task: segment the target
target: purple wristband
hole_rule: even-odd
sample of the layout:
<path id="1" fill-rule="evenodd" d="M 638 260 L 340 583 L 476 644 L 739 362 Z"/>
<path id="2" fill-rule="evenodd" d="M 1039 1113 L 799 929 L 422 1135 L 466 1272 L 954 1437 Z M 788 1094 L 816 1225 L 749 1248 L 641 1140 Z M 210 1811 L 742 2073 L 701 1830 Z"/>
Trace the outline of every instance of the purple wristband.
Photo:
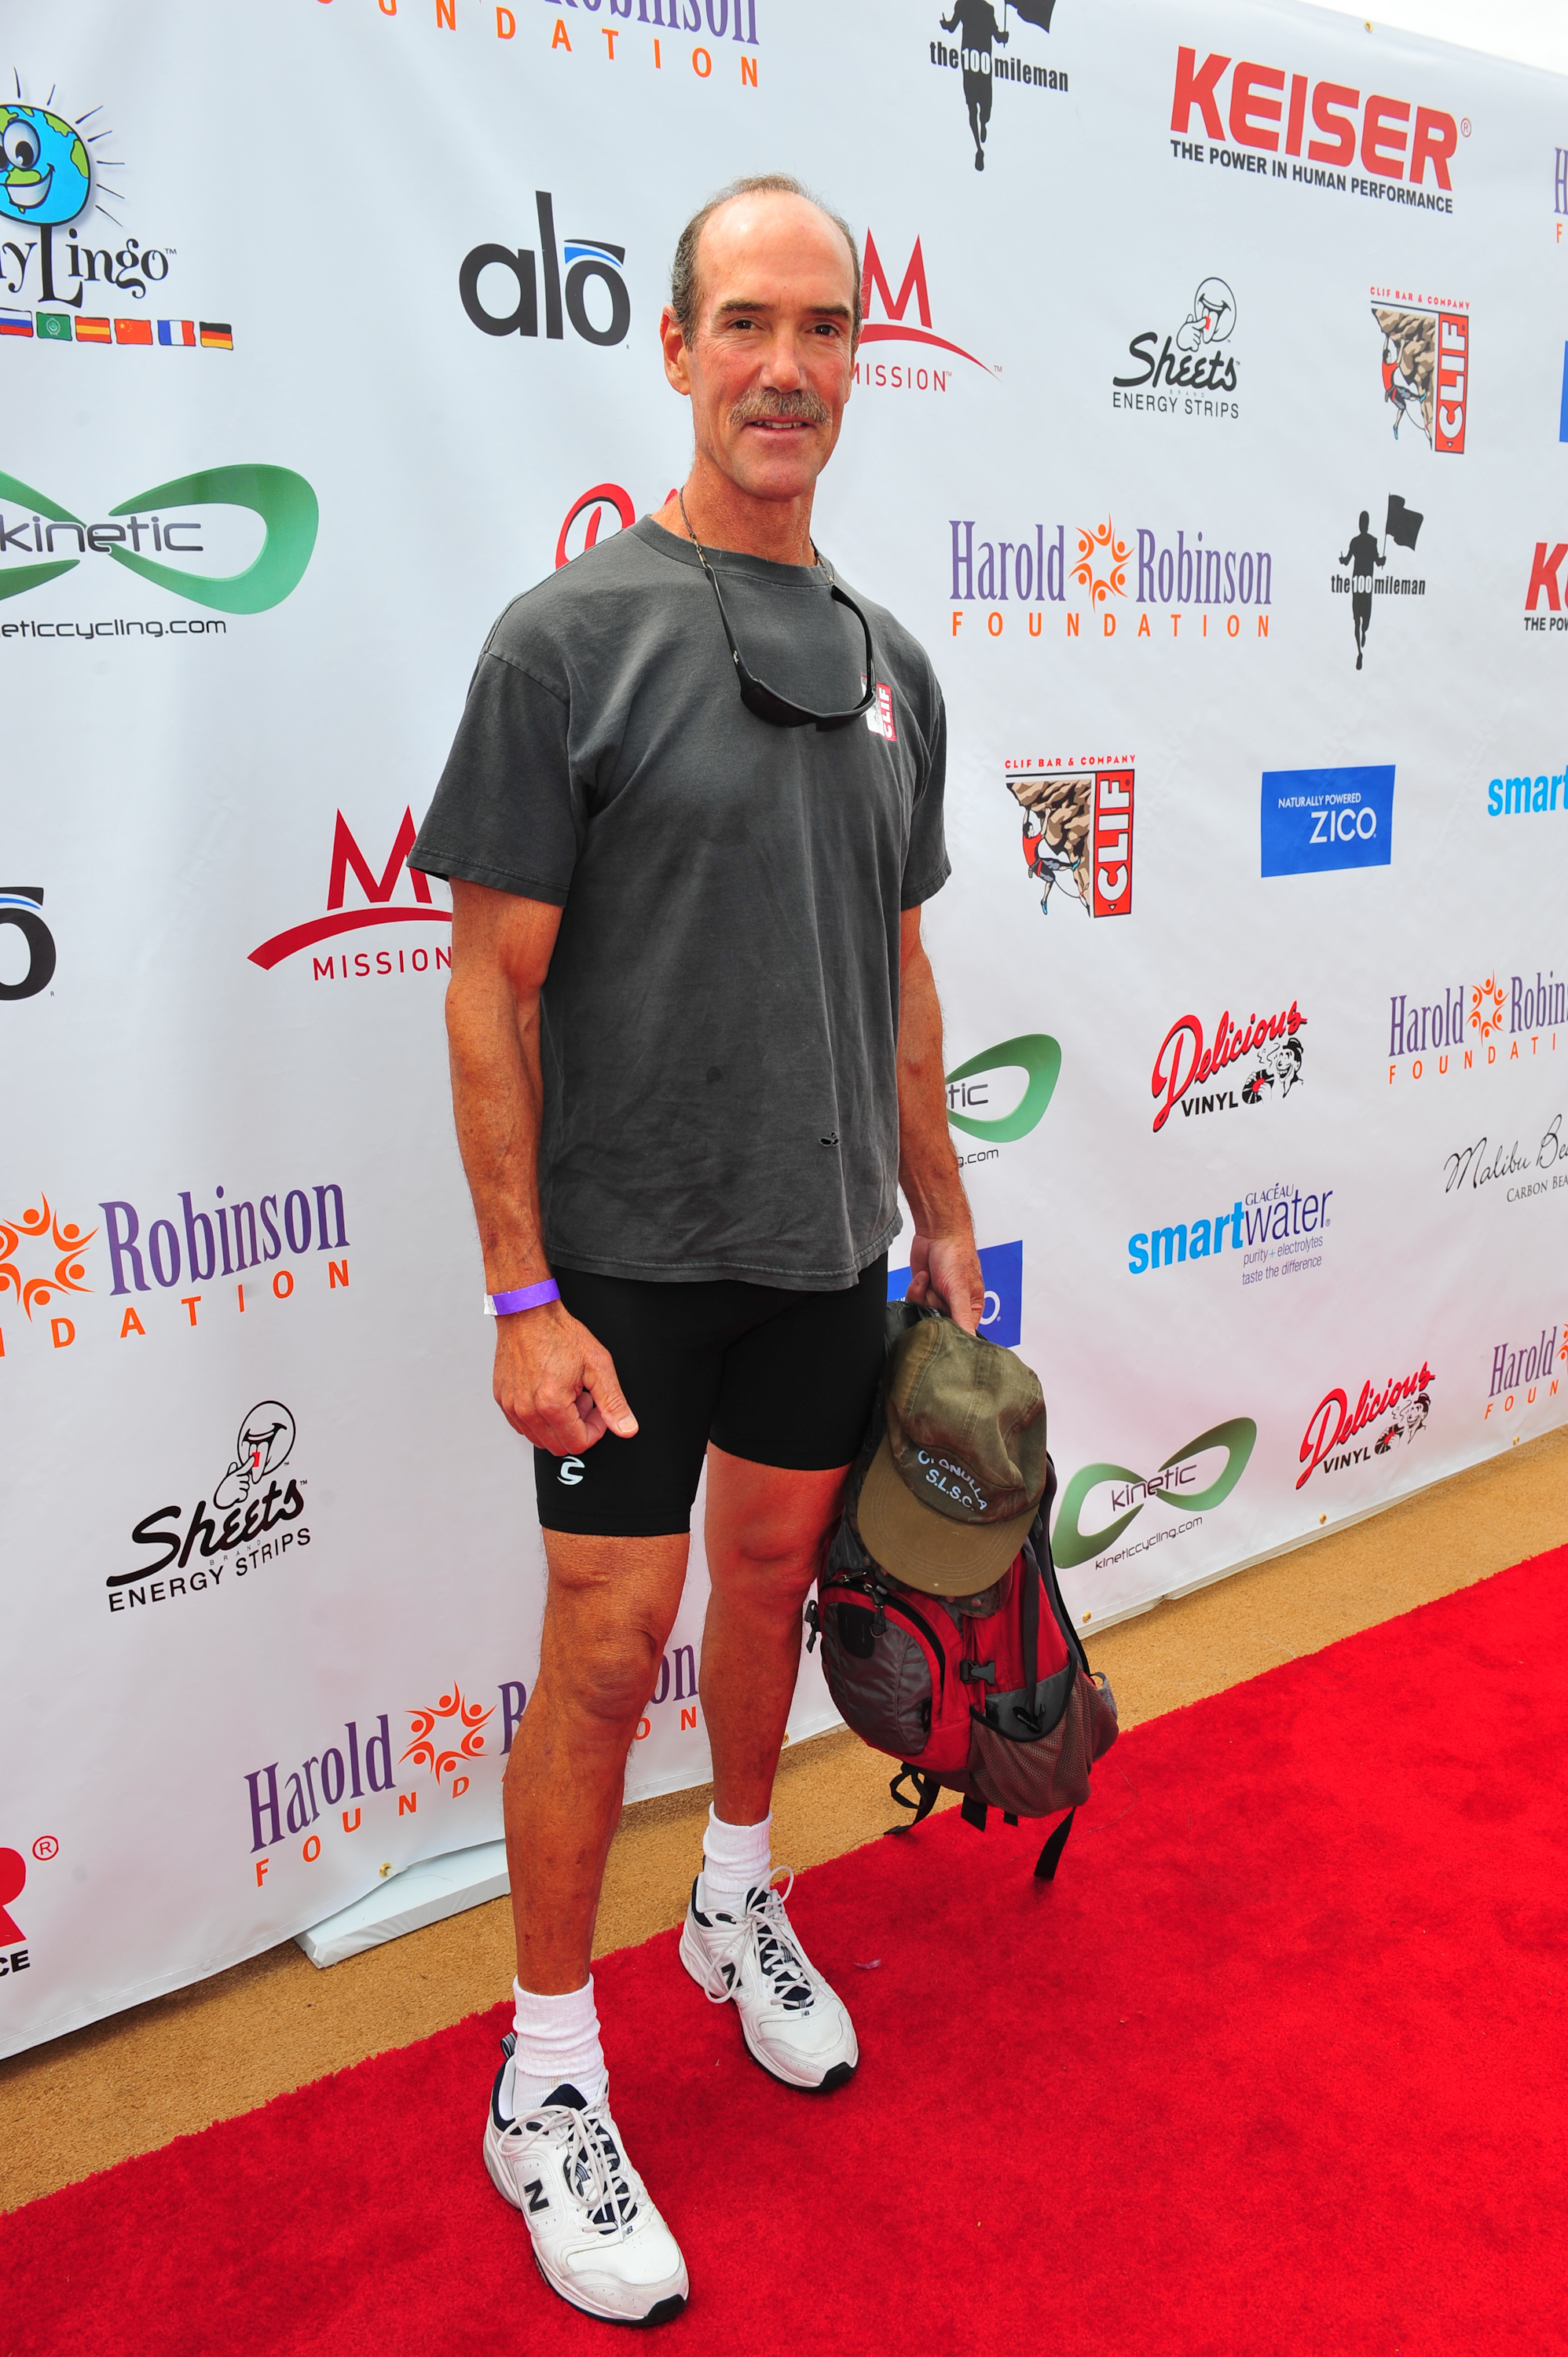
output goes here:
<path id="1" fill-rule="evenodd" d="M 553 1278 L 531 1286 L 485 1296 L 484 1309 L 487 1315 L 510 1315 L 560 1299 L 559 1287 Z"/>

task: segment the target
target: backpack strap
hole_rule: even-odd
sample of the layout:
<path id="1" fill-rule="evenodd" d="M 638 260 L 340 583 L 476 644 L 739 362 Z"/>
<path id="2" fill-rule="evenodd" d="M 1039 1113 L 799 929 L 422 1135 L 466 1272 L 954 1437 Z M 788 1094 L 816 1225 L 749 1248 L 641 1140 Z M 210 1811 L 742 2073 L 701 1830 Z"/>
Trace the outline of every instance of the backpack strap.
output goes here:
<path id="1" fill-rule="evenodd" d="M 1069 1811 L 1055 1829 L 1043 1847 L 1034 1871 L 1035 1878 L 1048 1882 L 1054 1880 L 1059 1861 L 1071 1830 L 1076 1813 L 1075 1809 Z"/>
<path id="2" fill-rule="evenodd" d="M 985 1830 L 988 1813 L 987 1803 L 971 1794 L 963 1799 L 961 1813 L 964 1821 L 981 1833 Z"/>
<path id="3" fill-rule="evenodd" d="M 897 1835 L 909 1832 L 923 1822 L 934 1807 L 941 1787 L 937 1778 L 905 1762 L 889 1786 L 891 1799 L 899 1806 L 913 1813 L 909 1824 L 895 1825 L 885 1829 L 887 1833 Z M 912 1784 L 916 1797 L 910 1799 L 901 1790 L 907 1780 Z"/>

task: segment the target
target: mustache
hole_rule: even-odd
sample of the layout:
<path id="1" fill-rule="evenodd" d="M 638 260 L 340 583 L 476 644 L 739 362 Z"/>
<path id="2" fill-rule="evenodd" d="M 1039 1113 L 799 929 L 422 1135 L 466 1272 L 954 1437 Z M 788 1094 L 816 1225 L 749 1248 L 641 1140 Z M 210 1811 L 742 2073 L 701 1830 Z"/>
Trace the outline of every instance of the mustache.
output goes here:
<path id="1" fill-rule="evenodd" d="M 831 413 L 826 404 L 811 390 L 804 387 L 793 393 L 772 392 L 758 388 L 743 394 L 730 411 L 730 424 L 737 426 L 765 419 L 775 419 L 802 422 L 811 425 L 824 425 L 831 423 Z"/>

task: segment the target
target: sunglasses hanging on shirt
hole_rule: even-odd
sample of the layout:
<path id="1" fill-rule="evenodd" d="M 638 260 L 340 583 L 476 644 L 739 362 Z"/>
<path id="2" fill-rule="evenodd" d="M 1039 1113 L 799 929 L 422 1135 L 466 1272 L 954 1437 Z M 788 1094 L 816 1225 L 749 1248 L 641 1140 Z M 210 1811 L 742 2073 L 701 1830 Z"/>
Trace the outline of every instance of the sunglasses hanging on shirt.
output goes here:
<path id="1" fill-rule="evenodd" d="M 713 588 L 746 707 L 771 726 L 787 727 L 812 725 L 823 732 L 842 728 L 869 710 L 875 699 L 872 640 L 869 625 L 861 608 L 836 583 L 831 567 L 819 558 L 827 576 L 830 597 L 854 613 L 865 634 L 865 692 L 859 703 L 847 712 L 822 713 L 802 707 L 767 685 L 750 672 L 736 644 L 715 574 L 689 523 L 682 494 L 678 494 L 682 515 L 695 553 Z"/>

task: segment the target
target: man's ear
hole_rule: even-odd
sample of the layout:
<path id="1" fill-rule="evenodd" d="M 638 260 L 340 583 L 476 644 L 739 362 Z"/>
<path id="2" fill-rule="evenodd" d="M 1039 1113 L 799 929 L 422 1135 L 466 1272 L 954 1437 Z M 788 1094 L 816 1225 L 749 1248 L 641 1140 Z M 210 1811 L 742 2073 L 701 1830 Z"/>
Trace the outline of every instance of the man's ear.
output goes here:
<path id="1" fill-rule="evenodd" d="M 690 398 L 691 392 L 687 346 L 683 331 L 671 307 L 666 304 L 661 313 L 659 331 L 665 373 L 668 381 L 678 393 Z"/>

